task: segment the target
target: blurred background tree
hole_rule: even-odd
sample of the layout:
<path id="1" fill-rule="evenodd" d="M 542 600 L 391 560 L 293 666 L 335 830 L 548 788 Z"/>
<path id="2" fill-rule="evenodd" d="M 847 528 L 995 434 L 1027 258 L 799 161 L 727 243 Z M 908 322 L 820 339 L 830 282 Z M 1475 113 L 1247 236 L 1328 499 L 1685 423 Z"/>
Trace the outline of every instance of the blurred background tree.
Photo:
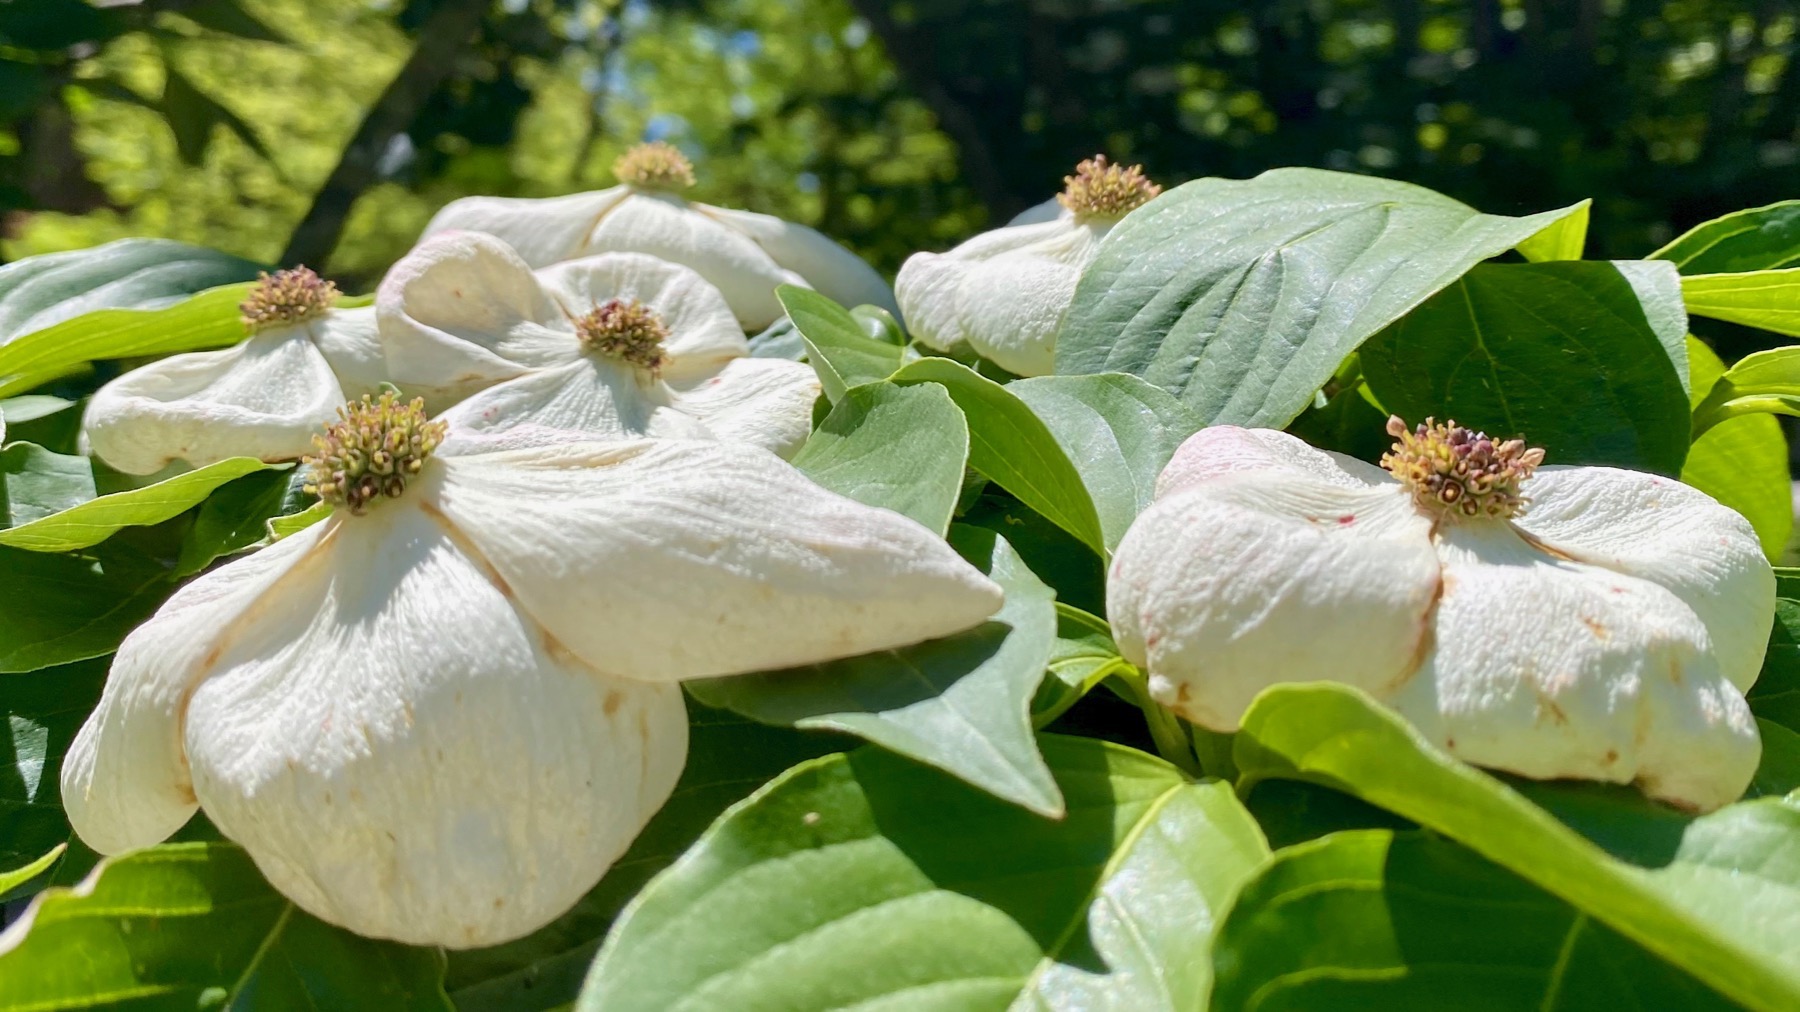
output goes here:
<path id="1" fill-rule="evenodd" d="M 1051 195 L 1077 159 L 1099 151 L 1141 163 L 1164 183 L 1296 164 L 1375 173 L 1420 182 L 1494 213 L 1519 213 L 1597 197 L 1589 256 L 1641 256 L 1686 226 L 1725 211 L 1800 196 L 1800 11 L 1791 0 L 1266 0 L 409 0 L 0 0 L 0 251 L 7 259 L 134 235 L 164 235 L 266 260 L 321 262 L 353 288 L 368 288 L 445 201 L 467 193 L 546 195 L 609 185 L 611 159 L 638 139 L 670 139 L 697 161 L 700 198 L 815 223 L 891 272 L 910 250 L 942 248 Z"/>

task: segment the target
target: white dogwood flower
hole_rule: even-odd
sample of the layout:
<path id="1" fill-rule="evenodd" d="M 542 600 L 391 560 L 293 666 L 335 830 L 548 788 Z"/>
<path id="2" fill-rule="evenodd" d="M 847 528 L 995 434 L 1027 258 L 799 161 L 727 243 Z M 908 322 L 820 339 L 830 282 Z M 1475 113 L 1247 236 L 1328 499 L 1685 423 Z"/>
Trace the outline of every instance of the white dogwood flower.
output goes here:
<path id="1" fill-rule="evenodd" d="M 129 372 L 101 387 L 90 400 L 83 423 L 93 453 L 115 469 L 132 474 L 151 474 L 178 460 L 197 467 L 235 456 L 253 456 L 268 461 L 293 460 L 307 452 L 312 437 L 346 399 L 372 391 L 382 380 L 382 352 L 375 338 L 375 318 L 372 308 L 334 309 L 337 287 L 303 266 L 262 276 L 240 308 L 249 339 L 226 349 L 173 355 Z"/>
<path id="2" fill-rule="evenodd" d="M 854 254 L 816 230 L 769 215 L 723 208 L 684 199 L 682 192 L 694 184 L 693 168 L 680 151 L 667 143 L 655 142 L 632 147 L 613 164 L 619 186 L 604 190 L 544 199 L 473 196 L 448 203 L 428 224 L 421 239 L 448 230 L 479 230 L 505 239 L 534 268 L 604 252 L 641 252 L 690 267 L 721 291 L 743 328 L 759 331 L 784 315 L 773 291 L 782 284 L 806 285 L 845 305 L 872 304 L 894 310 L 893 292 L 875 271 Z"/>
<path id="3" fill-rule="evenodd" d="M 1425 737 L 1469 762 L 1537 778 L 1578 778 L 1637 785 L 1649 795 L 1687 808 L 1709 810 L 1738 799 L 1758 766 L 1760 736 L 1742 695 L 1757 677 L 1772 621 L 1775 578 L 1752 529 L 1740 515 L 1674 479 L 1607 467 L 1538 467 L 1543 452 L 1450 425 L 1425 424 L 1410 432 L 1395 419 L 1388 428 L 1399 440 L 1381 467 L 1317 450 L 1282 432 L 1221 426 L 1200 431 L 1183 445 L 1159 478 L 1156 501 L 1136 521 L 1117 550 L 1108 589 L 1108 611 L 1123 654 L 1148 671 L 1153 696 L 1196 724 L 1233 731 L 1256 693 L 1273 683 L 1330 680 L 1357 686 L 1409 719 Z"/>
<path id="4" fill-rule="evenodd" d="M 389 376 L 402 389 L 457 389 L 474 394 L 454 408 L 453 424 L 462 429 L 492 430 L 525 424 L 606 435 L 712 438 L 754 443 L 786 456 L 806 440 L 820 384 L 812 367 L 789 360 L 749 357 L 748 343 L 720 293 L 692 270 L 640 253 L 609 253 L 557 264 L 534 273 L 504 241 L 482 232 L 449 232 L 424 242 L 390 270 L 377 295 L 377 312 Z"/>
<path id="5" fill-rule="evenodd" d="M 1081 162 L 1056 199 L 1061 211 L 1046 220 L 1049 203 L 1028 210 L 1006 226 L 975 236 L 944 254 L 917 253 L 904 262 L 896 281 L 896 295 L 907 326 L 918 342 L 945 352 L 962 342 L 1001 367 L 1024 377 L 1053 373 L 1055 338 L 1083 271 L 1096 255 L 1100 241 L 1125 215 L 1153 199 L 1162 190 L 1143 175 L 1139 166 L 1114 166 L 1102 155 Z"/>
<path id="6" fill-rule="evenodd" d="M 70 823 L 92 848 L 109 854 L 159 843 L 202 808 L 223 834 L 243 845 L 271 883 L 308 912 L 365 935 L 456 947 L 489 945 L 527 934 L 564 912 L 598 881 L 668 796 L 684 763 L 687 727 L 678 681 L 799 665 L 909 644 L 975 626 L 1000 607 L 1002 590 L 913 520 L 828 493 L 764 449 L 699 440 L 582 440 L 544 430 L 505 439 L 458 435 L 390 395 L 350 406 L 307 462 L 311 486 L 336 509 L 324 521 L 188 583 L 121 645 L 100 703 L 68 749 L 61 780 Z"/>

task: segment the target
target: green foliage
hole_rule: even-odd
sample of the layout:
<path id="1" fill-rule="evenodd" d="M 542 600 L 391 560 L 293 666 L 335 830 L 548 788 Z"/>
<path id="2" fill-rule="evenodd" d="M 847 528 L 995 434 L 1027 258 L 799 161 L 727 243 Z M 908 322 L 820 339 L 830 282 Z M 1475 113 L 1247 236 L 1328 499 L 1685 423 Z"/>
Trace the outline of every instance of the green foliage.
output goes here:
<path id="1" fill-rule="evenodd" d="M 1174 393 L 1207 423 L 1282 427 L 1296 417 L 1351 351 L 1482 261 L 1515 247 L 1579 210 L 1577 206 L 1517 219 L 1485 215 L 1432 191 L 1386 180 L 1301 169 L 1277 169 L 1248 181 L 1201 180 L 1173 190 L 1133 214 L 1108 235 L 1095 262 L 1085 271 L 1056 345 L 1058 373 L 1128 372 Z M 1278 342 L 1264 339 L 1272 331 L 1286 335 Z"/>
<path id="2" fill-rule="evenodd" d="M 852 314 L 828 298 L 810 290 L 793 286 L 784 286 L 777 290 L 783 305 L 805 345 L 808 359 L 815 367 L 827 397 L 834 404 L 839 402 L 848 388 L 885 379 L 898 369 L 902 360 L 902 346 L 870 337 Z"/>
<path id="3" fill-rule="evenodd" d="M 1218 908 L 1266 851 L 1255 827 L 1223 785 L 1192 785 L 1174 769 L 1140 753 L 1093 740 L 1046 737 L 1043 750 L 1069 804 L 1066 819 L 1055 821 L 1004 805 L 931 771 L 871 748 L 800 766 L 727 814 L 700 840 L 692 858 L 654 883 L 609 936 L 578 1008 L 653 1009 L 726 1003 L 800 1009 L 916 999 L 995 1008 L 1024 995 L 1031 1008 L 1084 1008 L 1084 995 L 1099 987 L 1123 1008 L 1194 1008 L 1207 991 L 1205 966 L 1192 961 L 1170 976 L 1159 969 L 1204 943 Z M 1107 988 L 1106 971 L 1142 979 Z"/>
<path id="4" fill-rule="evenodd" d="M 847 390 L 792 461 L 819 485 L 866 504 L 881 506 L 912 518 L 941 535 L 947 531 L 962 488 L 969 441 L 968 424 L 942 387 L 926 384 L 904 388 L 885 383 L 870 383 Z"/>
<path id="5" fill-rule="evenodd" d="M 443 958 L 436 952 L 365 940 L 310 917 L 268 887 L 242 849 L 223 843 L 170 844 L 104 862 L 83 890 L 54 889 L 40 896 L 30 913 L 30 935 L 0 953 L 0 1009 L 72 1008 L 127 1001 L 158 1008 L 232 1007 L 400 1010 L 451 1009 L 438 983 Z"/>
<path id="6" fill-rule="evenodd" d="M 1690 313 L 1767 330 L 1791 337 L 1800 336 L 1800 267 L 1735 274 L 1690 275 L 1683 278 L 1681 284 L 1683 296 Z"/>
<path id="7" fill-rule="evenodd" d="M 1787 443 L 1776 419 L 1765 415 L 1748 415 L 1730 419 L 1710 428 L 1693 441 L 1680 475 L 1682 481 L 1705 492 L 1743 514 L 1751 523 L 1770 558 L 1778 558 L 1794 529 L 1793 502 L 1788 466 Z M 1691 402 L 1696 406 L 1703 403 L 1727 368 L 1717 355 L 1698 340 L 1687 339 L 1692 378 Z"/>
<path id="8" fill-rule="evenodd" d="M 1646 316 L 1640 296 L 1615 266 L 1604 262 L 1564 261 L 1540 264 L 1480 264 L 1368 342 L 1361 351 L 1362 374 L 1375 398 L 1387 409 L 1414 423 L 1433 413 L 1494 434 L 1522 434 L 1557 463 L 1609 465 L 1678 475 L 1689 444 L 1689 422 L 1682 380 Z M 1663 268 L 1668 297 L 1678 305 L 1673 271 Z M 1685 319 L 1673 329 L 1674 342 L 1684 341 Z"/>
<path id="9" fill-rule="evenodd" d="M 0 545 L 40 552 L 69 552 L 97 545 L 125 526 L 151 526 L 173 518 L 207 500 L 216 489 L 247 474 L 268 469 L 286 470 L 290 465 L 272 465 L 250 457 L 234 457 L 139 488 L 80 501 L 57 512 L 21 522 L 15 509 L 12 527 L 0 531 Z M 3 454 L 30 444 L 12 444 Z"/>

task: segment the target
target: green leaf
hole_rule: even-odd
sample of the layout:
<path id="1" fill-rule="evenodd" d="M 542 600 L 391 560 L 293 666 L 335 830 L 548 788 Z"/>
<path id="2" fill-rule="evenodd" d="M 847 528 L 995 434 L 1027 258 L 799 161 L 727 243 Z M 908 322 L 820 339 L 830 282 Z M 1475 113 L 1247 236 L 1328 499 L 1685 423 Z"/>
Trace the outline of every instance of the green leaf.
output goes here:
<path id="1" fill-rule="evenodd" d="M 1800 265 L 1800 200 L 1791 200 L 1737 212 L 1703 223 L 1649 256 L 1674 262 L 1682 274 L 1719 274 L 1781 269 Z"/>
<path id="2" fill-rule="evenodd" d="M 1746 694 L 1751 710 L 1757 717 L 1775 722 L 1795 731 L 1800 731 L 1800 574 L 1793 570 L 1777 569 L 1777 595 L 1774 620 L 1762 668 L 1757 680 Z"/>
<path id="3" fill-rule="evenodd" d="M 450 951 L 445 983 L 460 1012 L 516 1012 L 520 1009 L 541 1009 L 573 1001 L 613 919 L 655 874 L 674 862 L 721 813 L 794 764 L 835 751 L 841 744 L 839 737 L 766 726 L 731 714 L 690 704 L 691 728 L 686 766 L 672 796 L 602 880 L 571 911 L 526 938 L 487 949 Z"/>
<path id="4" fill-rule="evenodd" d="M 291 465 L 266 463 L 251 457 L 234 457 L 134 490 L 101 496 L 19 526 L 0 531 L 0 544 L 38 552 L 68 552 L 96 545 L 126 526 L 148 526 L 163 522 L 201 503 L 217 488 L 244 475 L 263 470 L 287 470 Z"/>
<path id="5" fill-rule="evenodd" d="M 1124 664 L 1105 619 L 1059 602 L 1056 606 L 1057 618 L 1057 638 L 1048 661 L 1047 676 L 1040 685 L 1032 705 L 1033 723 L 1040 728 L 1048 725 Z"/>
<path id="6" fill-rule="evenodd" d="M 1793 532 L 1793 508 L 1787 444 L 1777 419 L 1764 415 L 1747 415 L 1727 420 L 1709 429 L 1693 442 L 1679 477 L 1681 481 L 1704 492 L 1746 516 L 1770 558 L 1778 558 Z M 1692 377 L 1692 404 L 1698 408 L 1725 370 L 1724 364 L 1704 343 L 1688 338 Z"/>
<path id="7" fill-rule="evenodd" d="M 92 500 L 96 493 L 92 466 L 86 457 L 55 453 L 30 443 L 16 442 L 0 450 L 0 526 L 10 529 L 29 524 Z"/>
<path id="8" fill-rule="evenodd" d="M 969 465 L 1101 555 L 1106 555 L 1105 540 L 1094 504 L 1077 469 L 1045 423 L 1010 388 L 998 384 L 949 359 L 932 357 L 911 362 L 891 375 L 892 382 L 902 385 L 940 383 L 967 418 L 969 434 Z"/>
<path id="9" fill-rule="evenodd" d="M 1669 355 L 1647 319 L 1634 287 L 1616 266 L 1605 262 L 1565 261 L 1541 264 L 1482 264 L 1368 342 L 1361 351 L 1362 372 L 1372 394 L 1390 411 L 1415 424 L 1434 414 L 1508 438 L 1521 435 L 1547 450 L 1548 459 L 1558 464 L 1603 464 L 1678 475 L 1689 443 L 1688 397 Z M 1673 289 L 1675 273 L 1664 266 L 1668 288 Z M 1683 341 L 1685 320 L 1672 337 Z"/>
<path id="10" fill-rule="evenodd" d="M 1233 755 L 1247 782 L 1276 776 L 1312 781 L 1346 791 L 1454 839 L 1550 893 L 1737 1002 L 1756 1008 L 1800 1008 L 1800 950 L 1786 943 L 1800 931 L 1800 810 L 1769 800 L 1739 803 L 1691 823 L 1666 863 L 1651 870 L 1614 859 L 1589 840 L 1497 780 L 1439 752 L 1404 721 L 1352 688 L 1334 684 L 1278 685 L 1261 694 L 1245 716 Z"/>
<path id="11" fill-rule="evenodd" d="M 133 238 L 119 240 L 88 249 L 30 257 L 0 267 L 0 345 L 100 309 L 159 309 L 207 289 L 257 278 L 259 264 L 210 249 L 164 239 Z M 0 371 L 16 371 L 9 365 Z"/>
<path id="12" fill-rule="evenodd" d="M 835 405 L 850 387 L 885 379 L 900 366 L 902 351 L 900 346 L 869 337 L 860 321 L 842 306 L 813 290 L 785 284 L 777 290 L 777 296 L 805 342 L 808 358 L 818 374 L 828 399 Z"/>
<path id="13" fill-rule="evenodd" d="M 0 708 L 6 721 L 0 732 L 0 806 L 0 867 L 9 867 L 75 840 L 59 799 L 62 759 L 75 735 L 99 699 L 110 661 L 104 657 L 42 671 L 0 676 Z M 0 897 L 4 897 L 10 887 L 0 887 Z"/>
<path id="14" fill-rule="evenodd" d="M 1780 724 L 1764 719 L 1758 719 L 1757 724 L 1763 747 L 1763 753 L 1750 789 L 1746 794 L 1746 798 L 1769 797 L 1783 798 L 1800 787 L 1800 734 Z"/>
<path id="15" fill-rule="evenodd" d="M 1007 591 L 1004 607 L 991 620 L 969 631 L 911 646 L 793 669 L 691 682 L 687 688 L 703 702 L 773 724 L 848 732 L 946 771 L 988 792 L 1046 815 L 1060 815 L 1064 802 L 1038 750 L 1031 719 L 1031 702 L 1044 675 L 1057 630 L 1053 592 L 1025 567 L 1005 540 L 982 528 L 958 527 L 952 530 L 952 544 Z"/>
<path id="16" fill-rule="evenodd" d="M 943 388 L 935 385 L 900 387 L 885 382 L 866 384 L 847 390 L 791 462 L 822 487 L 869 505 L 892 509 L 943 535 L 947 529 L 962 488 L 969 443 L 968 427 L 961 412 Z"/>
<path id="17" fill-rule="evenodd" d="M 1273 170 L 1250 180 L 1201 179 L 1175 188 L 1110 232 L 1081 282 L 1057 341 L 1057 373 L 1129 372 L 1177 395 L 1206 422 L 1282 428 L 1310 403 L 1316 391 L 1361 343 L 1461 276 L 1478 262 L 1518 246 L 1585 208 L 1584 204 L 1518 219 L 1485 215 L 1438 193 L 1413 185 L 1365 176 L 1294 168 Z"/>
<path id="18" fill-rule="evenodd" d="M 990 487 L 976 498 L 958 519 L 959 523 L 991 530 L 1009 542 L 1028 568 L 1056 592 L 1058 602 L 1095 614 L 1104 614 L 1106 565 L 1102 557 L 1060 527 L 999 489 Z"/>
<path id="19" fill-rule="evenodd" d="M 153 612 L 173 589 L 163 564 L 132 547 L 106 545 L 76 555 L 47 554 L 0 546 L 0 624 L 0 674 L 26 672 L 110 654 L 134 627 Z"/>
<path id="20" fill-rule="evenodd" d="M 619 921 L 596 962 L 577 1008 L 613 1012 L 691 1008 L 781 1009 L 787 1012 L 842 1008 L 1004 1008 L 1023 995 L 1025 1008 L 1203 1009 L 1210 976 L 1203 958 L 1214 921 L 1243 878 L 1267 854 L 1261 836 L 1223 783 L 1194 784 L 1154 757 L 1095 739 L 1044 737 L 1042 749 L 1070 802 L 1067 818 L 1051 821 L 993 799 L 941 774 L 875 748 L 802 764 L 724 815 L 683 860 L 653 881 Z"/>
<path id="21" fill-rule="evenodd" d="M 160 846 L 104 861 L 81 891 L 54 889 L 41 894 L 24 917 L 29 929 L 0 955 L 0 1010 L 44 1010 L 89 1008 L 135 1000 L 137 1008 L 300 1008 L 346 1010 L 450 1010 L 440 985 L 444 958 L 439 952 L 361 938 L 302 913 L 267 885 L 243 850 L 228 843 L 187 843 Z"/>
<path id="22" fill-rule="evenodd" d="M 1800 266 L 1786 269 L 1727 274 L 1688 275 L 1681 279 L 1681 289 L 1688 311 L 1693 314 L 1773 331 L 1790 337 L 1800 337 Z"/>
<path id="23" fill-rule="evenodd" d="M 316 499 L 305 494 L 303 488 L 306 478 L 304 472 L 282 469 L 267 469 L 252 472 L 225 484 L 201 503 L 192 528 L 182 545 L 175 569 L 176 577 L 185 577 L 200 572 L 218 558 L 247 550 L 271 538 L 269 524 L 273 521 L 304 510 L 316 503 Z"/>
<path id="24" fill-rule="evenodd" d="M 1282 850 L 1246 885 L 1218 932 L 1212 959 L 1219 972 L 1213 1008 L 1275 1010 L 1375 1008 L 1389 1010 L 1485 1009 L 1727 1009 L 1736 1007 L 1591 917 L 1461 847 L 1424 833 L 1358 829 Z"/>
<path id="25" fill-rule="evenodd" d="M 1109 374 L 1035 377 L 1010 384 L 1005 389 L 1018 397 L 1044 422 L 1081 476 L 1099 518 L 1107 549 L 1115 548 L 1134 519 L 1153 500 L 1156 479 L 1181 442 L 1201 427 L 1193 412 L 1167 392 L 1126 373 Z"/>
<path id="26" fill-rule="evenodd" d="M 1693 410 L 1692 430 L 1696 439 L 1726 420 L 1744 415 L 1763 413 L 1800 415 L 1800 347 L 1782 347 L 1752 353 L 1737 361 L 1716 381 L 1708 395 Z"/>
<path id="27" fill-rule="evenodd" d="M 225 346 L 239 342 L 246 336 L 237 306 L 248 293 L 250 285 L 229 285 L 209 290 L 166 307 L 154 309 L 101 309 L 22 335 L 0 346 L 0 394 L 25 390 L 94 361 Z"/>
<path id="28" fill-rule="evenodd" d="M 73 454 L 79 451 L 81 416 L 81 403 L 47 395 L 26 395 L 0 400 L 0 444 L 16 441 L 31 442 L 57 453 Z"/>
<path id="29" fill-rule="evenodd" d="M 10 871 L 0 872 L 0 896 L 6 896 L 40 876 L 60 860 L 67 848 L 67 843 L 59 843 L 43 855 L 23 866 Z"/>
<path id="30" fill-rule="evenodd" d="M 1530 238 L 1518 244 L 1517 251 L 1528 260 L 1534 262 L 1571 261 L 1582 259 L 1590 221 L 1591 201 L 1585 200 L 1574 206 L 1573 211 Z"/>
<path id="31" fill-rule="evenodd" d="M 271 518 L 265 523 L 270 539 L 279 541 L 329 517 L 333 511 L 333 504 L 319 501 L 300 511 Z"/>

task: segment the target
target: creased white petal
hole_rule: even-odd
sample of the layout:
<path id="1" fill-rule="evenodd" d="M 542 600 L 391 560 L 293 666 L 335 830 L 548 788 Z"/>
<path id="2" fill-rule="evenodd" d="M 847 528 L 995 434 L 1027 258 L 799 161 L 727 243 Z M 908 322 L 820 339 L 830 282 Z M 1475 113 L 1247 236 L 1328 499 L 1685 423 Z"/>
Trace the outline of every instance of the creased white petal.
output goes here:
<path id="1" fill-rule="evenodd" d="M 688 384 L 671 384 L 678 409 L 703 421 L 716 438 L 759 446 L 786 458 L 798 451 L 810 435 L 813 406 L 822 390 L 815 370 L 804 364 L 781 359 L 741 358 L 732 361 L 714 375 Z"/>
<path id="2" fill-rule="evenodd" d="M 215 825 L 246 848 L 273 885 L 309 912 L 361 934 L 457 948 L 491 944 L 522 936 L 566 911 L 602 876 L 672 789 L 686 746 L 686 715 L 675 687 L 612 680 L 587 668 L 527 620 L 425 507 L 404 501 L 379 505 L 340 524 L 324 558 L 277 589 L 266 613 L 238 625 L 210 678 L 193 694 L 185 738 L 198 796 Z"/>
<path id="3" fill-rule="evenodd" d="M 1255 694 L 1272 683 L 1336 680 L 1382 695 L 1410 675 L 1425 650 L 1438 569 L 1428 526 L 1399 487 L 1351 488 L 1279 470 L 1224 478 L 1160 499 L 1135 520 L 1116 552 L 1108 585 L 1108 614 L 1122 655 L 1149 671 L 1155 698 L 1194 722 L 1218 731 L 1234 731 Z"/>
<path id="4" fill-rule="evenodd" d="M 811 287 L 847 307 L 870 304 L 898 313 L 893 292 L 877 272 L 853 252 L 815 229 L 770 215 L 695 203 L 692 208 L 729 225 L 753 239 L 779 265 L 802 277 Z"/>
<path id="5" fill-rule="evenodd" d="M 459 434 L 492 434 L 523 424 L 614 438 L 658 437 L 667 438 L 713 438 L 709 426 L 672 405 L 668 388 L 644 372 L 602 360 L 583 358 L 562 367 L 537 370 L 473 394 L 439 417 L 449 424 L 452 440 Z"/>
<path id="6" fill-rule="evenodd" d="M 197 808 L 182 744 L 184 716 L 189 695 L 208 674 L 240 622 L 267 621 L 273 613 L 272 591 L 294 568 L 306 566 L 330 522 L 307 529 L 189 582 L 127 637 L 117 653 L 100 701 L 66 752 L 61 774 L 62 803 L 72 826 L 87 845 L 106 855 L 158 844 L 182 826 Z"/>
<path id="7" fill-rule="evenodd" d="M 150 474 L 179 459 L 198 467 L 234 456 L 252 456 L 271 461 L 294 459 L 309 451 L 312 437 L 345 400 L 338 379 L 302 327 L 267 330 L 229 349 L 175 355 L 132 371 L 100 388 L 88 405 L 84 424 L 93 452 L 113 467 L 132 474 Z"/>
<path id="8" fill-rule="evenodd" d="M 1666 477 L 1605 467 L 1544 467 L 1522 486 L 1531 503 L 1516 525 L 1555 550 L 1577 560 L 1646 579 L 1667 589 L 1693 610 L 1708 629 L 1722 673 L 1740 690 L 1748 689 L 1760 672 L 1773 615 L 1776 579 L 1748 520 L 1696 489 Z"/>
<path id="9" fill-rule="evenodd" d="M 671 334 L 663 346 L 668 358 L 662 373 L 669 378 L 708 375 L 728 360 L 749 354 L 748 342 L 719 290 L 690 268 L 641 253 L 608 253 L 566 262 L 538 272 L 539 281 L 569 316 L 578 317 L 614 298 L 637 300 L 656 311 Z"/>
<path id="10" fill-rule="evenodd" d="M 566 314 L 546 293 L 528 266 L 504 242 L 484 233 L 456 231 L 429 238 L 392 267 L 377 292 L 376 308 L 388 371 L 393 382 L 404 390 L 419 388 L 467 393 L 533 368 L 567 363 L 578 355 L 578 344 Z"/>
<path id="11" fill-rule="evenodd" d="M 630 192 L 625 186 L 618 186 L 605 190 L 541 199 L 476 196 L 459 199 L 448 204 L 435 215 L 422 234 L 421 241 L 446 231 L 463 230 L 483 232 L 494 235 L 511 245 L 528 265 L 539 268 L 579 255 L 600 219 Z"/>
<path id="12" fill-rule="evenodd" d="M 896 295 L 908 332 L 922 344 L 939 351 L 948 351 L 964 339 L 957 308 L 959 291 L 963 279 L 977 266 L 976 262 L 935 253 L 916 253 L 903 262 L 896 281 Z"/>
<path id="13" fill-rule="evenodd" d="M 964 276 L 958 288 L 957 311 L 962 331 L 977 353 L 1021 377 L 1053 374 L 1055 337 L 1081 275 L 1079 267 L 1032 255 L 1016 254 L 978 263 Z"/>
<path id="14" fill-rule="evenodd" d="M 1755 724 L 1741 695 L 1722 675 L 1707 646 L 1707 631 L 1687 606 L 1668 591 L 1644 579 L 1553 558 L 1530 546 L 1502 523 L 1452 523 L 1439 532 L 1444 586 L 1435 616 L 1435 651 L 1392 703 L 1424 733 L 1464 760 L 1537 778 L 1569 777 L 1638 784 L 1649 795 L 1690 808 L 1713 809 L 1741 796 L 1757 766 L 1760 750 Z"/>
<path id="15" fill-rule="evenodd" d="M 377 392 L 382 383 L 389 381 L 383 348 L 379 338 L 376 311 L 371 305 L 332 311 L 306 325 L 306 331 L 338 379 L 346 400 Z"/>
<path id="16" fill-rule="evenodd" d="M 1333 485 L 1356 489 L 1397 484 L 1385 470 L 1344 454 L 1315 449 L 1296 437 L 1278 430 L 1241 428 L 1234 426 L 1211 426 L 1196 433 L 1181 444 L 1157 479 L 1156 497 L 1170 496 L 1193 486 L 1227 474 L 1278 470 L 1298 477 L 1309 476 Z"/>
<path id="17" fill-rule="evenodd" d="M 972 627 L 999 608 L 1002 592 L 927 529 L 899 514 L 862 505 L 823 490 L 769 452 L 740 444 L 687 441 L 589 443 L 446 459 L 440 503 L 510 586 L 524 609 L 576 653 L 607 673 L 659 682 L 794 666 L 905 645 Z"/>
<path id="18" fill-rule="evenodd" d="M 777 287 L 800 279 L 778 265 L 761 247 L 744 234 L 688 206 L 679 196 L 664 193 L 634 192 L 600 220 L 583 252 L 638 252 L 681 264 L 696 271 L 721 292 L 744 330 L 761 330 L 784 314 L 774 292 Z"/>

